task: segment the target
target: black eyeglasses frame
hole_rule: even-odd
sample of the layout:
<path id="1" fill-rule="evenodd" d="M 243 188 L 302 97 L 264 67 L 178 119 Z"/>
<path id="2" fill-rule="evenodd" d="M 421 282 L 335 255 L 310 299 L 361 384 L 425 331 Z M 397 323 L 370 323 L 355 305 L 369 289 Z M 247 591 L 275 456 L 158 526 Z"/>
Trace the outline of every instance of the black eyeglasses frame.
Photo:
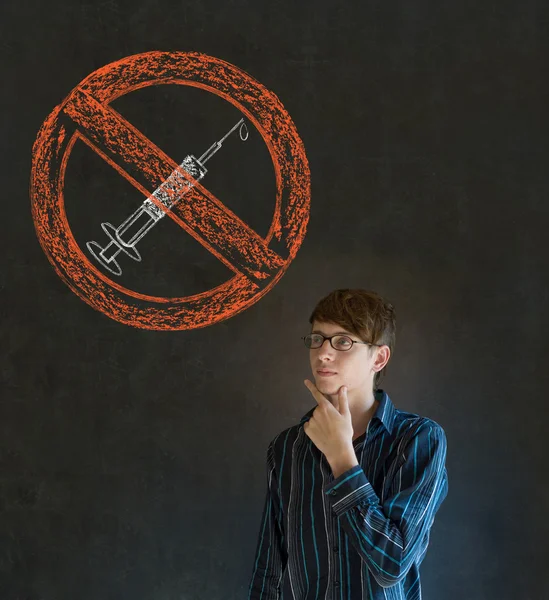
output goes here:
<path id="1" fill-rule="evenodd" d="M 363 341 L 359 340 L 353 340 L 350 336 L 343 334 L 335 334 L 331 336 L 325 336 L 319 333 L 311 333 L 301 337 L 304 342 L 305 346 L 309 349 L 317 349 L 321 348 L 326 340 L 330 340 L 330 345 L 336 350 L 345 352 L 350 350 L 355 343 L 363 344 L 372 346 L 381 347 L 381 345 Z M 333 345 L 332 340 L 335 337 L 344 337 L 348 339 L 352 342 L 350 347 L 346 349 L 337 348 Z M 317 335 L 323 338 L 321 345 L 315 348 L 311 348 L 307 345 L 305 341 L 307 337 L 313 335 Z"/>

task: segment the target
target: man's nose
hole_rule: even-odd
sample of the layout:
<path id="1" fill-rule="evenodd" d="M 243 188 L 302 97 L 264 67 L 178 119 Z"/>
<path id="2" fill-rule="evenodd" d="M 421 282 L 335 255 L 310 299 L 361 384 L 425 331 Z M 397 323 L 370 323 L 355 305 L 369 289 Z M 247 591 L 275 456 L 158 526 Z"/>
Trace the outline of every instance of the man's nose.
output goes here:
<path id="1" fill-rule="evenodd" d="M 322 344 L 318 349 L 318 355 L 321 356 L 332 356 L 336 351 L 331 345 L 330 340 L 326 339 L 325 339 Z"/>

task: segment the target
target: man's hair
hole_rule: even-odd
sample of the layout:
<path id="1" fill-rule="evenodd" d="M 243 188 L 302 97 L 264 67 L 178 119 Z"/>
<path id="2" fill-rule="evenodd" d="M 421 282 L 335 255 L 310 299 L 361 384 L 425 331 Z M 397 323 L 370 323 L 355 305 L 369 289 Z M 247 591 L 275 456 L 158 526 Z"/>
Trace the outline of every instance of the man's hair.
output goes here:
<path id="1" fill-rule="evenodd" d="M 315 321 L 322 322 L 327 322 L 339 325 L 365 342 L 388 346 L 392 354 L 395 346 L 396 328 L 396 318 L 394 306 L 375 292 L 359 289 L 338 289 L 333 291 L 319 301 L 308 320 L 311 324 Z M 376 390 L 379 381 L 385 373 L 387 365 L 380 371 L 375 373 L 373 385 Z"/>

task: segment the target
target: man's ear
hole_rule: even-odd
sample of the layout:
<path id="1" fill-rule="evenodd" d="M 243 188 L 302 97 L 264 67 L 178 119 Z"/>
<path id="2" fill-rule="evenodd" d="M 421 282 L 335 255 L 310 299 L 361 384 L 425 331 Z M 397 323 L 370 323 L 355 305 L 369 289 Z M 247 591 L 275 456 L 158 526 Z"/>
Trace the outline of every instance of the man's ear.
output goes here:
<path id="1" fill-rule="evenodd" d="M 374 362 L 375 371 L 380 371 L 386 366 L 389 361 L 391 353 L 389 346 L 383 345 L 377 349 L 377 354 L 376 358 Z"/>

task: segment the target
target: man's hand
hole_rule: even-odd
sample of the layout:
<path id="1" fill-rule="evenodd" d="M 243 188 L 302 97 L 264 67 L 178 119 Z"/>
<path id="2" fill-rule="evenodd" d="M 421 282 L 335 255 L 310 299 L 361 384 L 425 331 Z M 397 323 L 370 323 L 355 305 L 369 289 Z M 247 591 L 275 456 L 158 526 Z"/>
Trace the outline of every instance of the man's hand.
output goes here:
<path id="1" fill-rule="evenodd" d="M 315 384 L 305 379 L 305 385 L 311 392 L 318 404 L 308 422 L 304 422 L 304 431 L 317 447 L 325 456 L 332 469 L 334 477 L 338 477 L 343 472 L 358 464 L 352 443 L 353 433 L 352 420 L 348 405 L 347 390 L 346 386 L 341 386 L 338 391 L 337 406 L 333 405 L 318 389 Z"/>

